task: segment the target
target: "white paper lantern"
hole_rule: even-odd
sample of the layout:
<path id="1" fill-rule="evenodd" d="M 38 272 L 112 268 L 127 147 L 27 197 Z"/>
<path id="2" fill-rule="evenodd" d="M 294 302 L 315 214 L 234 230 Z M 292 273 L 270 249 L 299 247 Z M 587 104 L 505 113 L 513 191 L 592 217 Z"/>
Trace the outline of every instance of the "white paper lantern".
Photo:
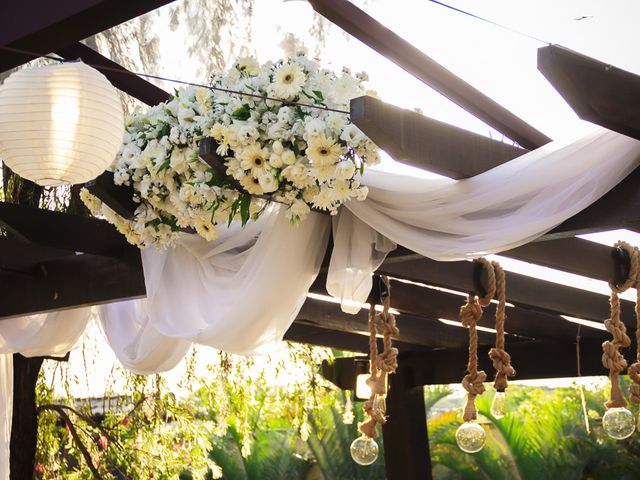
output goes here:
<path id="1" fill-rule="evenodd" d="M 0 88 L 0 158 L 17 174 L 42 186 L 84 183 L 100 175 L 113 161 L 122 143 L 124 131 L 124 117 L 121 103 L 116 90 L 101 73 L 81 62 L 71 62 L 21 70 L 11 75 Z"/>

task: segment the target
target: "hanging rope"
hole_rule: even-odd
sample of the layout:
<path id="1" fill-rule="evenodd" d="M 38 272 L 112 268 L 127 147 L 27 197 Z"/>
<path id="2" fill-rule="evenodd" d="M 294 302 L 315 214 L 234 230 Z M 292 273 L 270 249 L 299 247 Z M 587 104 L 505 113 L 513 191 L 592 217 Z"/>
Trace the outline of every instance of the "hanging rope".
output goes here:
<path id="1" fill-rule="evenodd" d="M 631 279 L 636 290 L 635 313 L 636 321 L 636 329 L 635 333 L 636 339 L 636 361 L 628 369 L 628 374 L 630 379 L 633 383 L 630 387 L 630 401 L 637 404 L 640 403 L 640 289 L 638 288 L 640 285 L 640 252 L 638 247 L 631 247 L 629 244 L 621 245 L 625 242 L 619 242 L 615 245 L 625 250 L 629 256 L 630 262 L 630 266 L 628 278 Z"/>
<path id="2" fill-rule="evenodd" d="M 494 269 L 496 280 L 498 304 L 496 310 L 496 346 L 489 351 L 489 356 L 497 373 L 495 378 L 494 387 L 498 392 L 504 392 L 508 385 L 508 377 L 513 377 L 516 373 L 514 368 L 511 365 L 511 358 L 505 349 L 505 332 L 504 328 L 506 317 L 506 276 L 503 268 L 497 261 L 493 261 L 492 265 Z"/>
<path id="3" fill-rule="evenodd" d="M 387 378 L 390 373 L 395 373 L 398 364 L 397 362 L 398 350 L 392 346 L 392 337 L 399 334 L 394 315 L 389 312 L 391 300 L 390 289 L 390 283 L 388 277 L 384 276 L 381 279 L 387 291 L 380 295 L 383 308 L 382 313 L 376 314 L 374 301 L 372 302 L 369 311 L 369 329 L 370 337 L 369 341 L 370 355 L 370 376 L 366 382 L 371 390 L 371 396 L 365 403 L 363 408 L 369 419 L 359 425 L 360 432 L 371 438 L 377 438 L 377 430 L 376 425 L 386 423 L 386 406 L 385 401 L 387 390 Z M 383 351 L 378 353 L 377 336 L 379 331 L 383 336 Z"/>
<path id="4" fill-rule="evenodd" d="M 482 316 L 483 308 L 489 305 L 496 292 L 496 279 L 494 267 L 489 261 L 484 258 L 480 258 L 473 261 L 481 264 L 484 269 L 487 273 L 488 281 L 488 292 L 482 297 L 478 297 L 474 294 L 470 293 L 465 304 L 460 308 L 460 316 L 462 324 L 469 329 L 469 356 L 467 370 L 467 374 L 461 382 L 463 387 L 467 392 L 467 401 L 464 409 L 463 418 L 465 422 L 477 419 L 477 409 L 475 403 L 476 396 L 481 395 L 485 390 L 484 383 L 487 374 L 483 371 L 478 371 L 478 354 L 477 350 L 478 338 L 476 326 Z"/>
<path id="5" fill-rule="evenodd" d="M 623 395 L 619 382 L 619 375 L 627 366 L 627 361 L 618 349 L 628 347 L 631 342 L 626 332 L 626 328 L 620 319 L 620 305 L 619 294 L 625 291 L 637 282 L 639 267 L 639 257 L 637 249 L 623 241 L 618 241 L 613 247 L 623 249 L 628 254 L 630 261 L 629 272 L 625 281 L 620 286 L 610 282 L 611 293 L 610 298 L 610 318 L 604 321 L 605 328 L 613 335 L 613 340 L 605 341 L 602 345 L 603 349 L 602 362 L 605 367 L 609 369 L 611 385 L 610 398 L 604 405 L 608 408 L 615 408 L 626 407 L 627 403 Z M 636 367 L 634 371 L 638 372 Z"/>

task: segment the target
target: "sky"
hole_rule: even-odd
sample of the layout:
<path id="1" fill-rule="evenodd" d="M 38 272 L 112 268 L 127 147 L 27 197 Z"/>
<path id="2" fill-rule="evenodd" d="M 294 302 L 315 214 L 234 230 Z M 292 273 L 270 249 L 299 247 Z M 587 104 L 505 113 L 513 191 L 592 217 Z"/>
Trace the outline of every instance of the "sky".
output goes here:
<path id="1" fill-rule="evenodd" d="M 519 34 L 459 13 L 427 0 L 356 0 L 357 5 L 457 75 L 552 138 L 558 139 L 583 135 L 597 127 L 579 119 L 536 68 L 537 49 L 549 43 L 559 44 L 640 75 L 640 56 L 637 52 L 640 36 L 637 22 L 640 17 L 640 3 L 636 0 L 449 0 L 450 5 L 524 33 Z M 338 27 L 330 26 L 324 47 L 320 53 L 320 64 L 339 71 L 346 65 L 354 72 L 366 71 L 370 78 L 369 85 L 385 101 L 404 108 L 419 108 L 427 116 L 497 139 L 503 136 L 363 44 L 345 34 Z M 308 33 L 313 21 L 313 14 L 308 7 L 307 19 L 292 10 L 305 2 L 284 2 L 280 0 L 256 0 L 251 26 L 251 39 L 245 51 L 264 61 L 283 57 L 281 39 L 286 32 L 293 32 L 304 41 L 311 51 L 315 51 L 315 42 Z M 159 36 L 162 65 L 158 74 L 181 80 L 207 83 L 207 76 L 198 72 L 198 66 L 184 51 L 184 24 L 172 31 L 167 28 L 171 5 L 160 9 L 152 33 Z M 605 283 L 497 256 L 506 269 L 606 294 L 608 289 Z M 640 245 L 640 236 L 633 232 L 619 231 L 587 236 L 591 240 L 610 244 L 621 238 Z M 386 158 L 383 168 L 395 171 L 416 171 Z M 102 348 L 104 357 L 95 358 L 96 362 L 113 363 L 111 350 Z M 246 38 L 246 25 L 240 24 L 237 38 Z M 230 40 L 222 38 L 223 45 Z"/>

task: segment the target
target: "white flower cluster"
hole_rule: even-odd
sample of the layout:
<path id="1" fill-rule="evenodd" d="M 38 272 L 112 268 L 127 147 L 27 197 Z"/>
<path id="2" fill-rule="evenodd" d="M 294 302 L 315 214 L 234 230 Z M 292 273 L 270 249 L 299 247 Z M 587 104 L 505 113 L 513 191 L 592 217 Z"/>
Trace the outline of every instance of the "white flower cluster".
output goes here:
<path id="1" fill-rule="evenodd" d="M 364 199 L 368 190 L 355 179 L 366 164 L 371 165 L 379 161 L 378 149 L 350 120 L 346 114 L 293 104 L 300 103 L 348 111 L 350 99 L 364 94 L 365 73 L 352 76 L 346 68 L 339 76 L 302 56 L 283 61 L 260 65 L 252 58 L 241 58 L 226 74 L 213 78 L 212 87 L 242 92 L 271 99 L 254 97 L 212 89 L 189 87 L 177 91 L 171 100 L 128 118 L 123 146 L 113 165 L 115 184 L 133 186 L 136 203 L 140 203 L 132 221 L 125 220 L 85 191 L 82 198 L 94 214 L 106 217 L 134 244 L 166 246 L 174 243 L 180 230 L 191 228 L 209 241 L 217 237 L 215 225 L 238 220 L 245 222 L 260 215 L 270 200 L 288 205 L 287 215 L 293 224 L 303 220 L 313 208 L 336 214 L 338 207 L 351 198 Z M 198 142 L 209 135 L 218 142 L 217 153 L 225 160 L 226 177 L 198 158 Z M 241 191 L 232 183 L 241 184 Z"/>

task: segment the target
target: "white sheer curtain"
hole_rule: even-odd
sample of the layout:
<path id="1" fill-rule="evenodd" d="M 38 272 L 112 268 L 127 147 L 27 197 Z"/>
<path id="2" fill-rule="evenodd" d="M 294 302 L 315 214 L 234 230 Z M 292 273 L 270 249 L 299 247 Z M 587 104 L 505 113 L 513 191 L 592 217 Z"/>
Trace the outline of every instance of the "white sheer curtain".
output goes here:
<path id="1" fill-rule="evenodd" d="M 442 178 L 420 178 L 381 172 L 370 169 L 366 172 L 362 183 L 369 186 L 369 194 L 365 202 L 349 202 L 334 221 L 334 249 L 327 281 L 327 289 L 334 296 L 343 300 L 343 310 L 353 312 L 352 302 L 363 302 L 369 293 L 372 273 L 396 243 L 428 257 L 443 261 L 459 260 L 502 251 L 527 243 L 543 234 L 590 205 L 623 179 L 640 164 L 640 142 L 607 130 L 601 129 L 575 142 L 554 142 L 472 178 L 458 181 Z"/>

